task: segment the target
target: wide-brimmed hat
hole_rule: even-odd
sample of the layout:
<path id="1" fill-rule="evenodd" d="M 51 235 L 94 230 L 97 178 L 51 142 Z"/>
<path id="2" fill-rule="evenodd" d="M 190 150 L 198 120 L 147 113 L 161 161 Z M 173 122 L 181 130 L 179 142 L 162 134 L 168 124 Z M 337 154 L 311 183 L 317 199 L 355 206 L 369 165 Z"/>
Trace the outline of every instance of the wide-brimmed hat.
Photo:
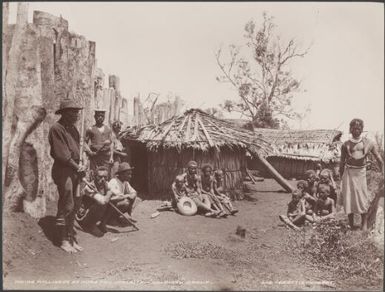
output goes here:
<path id="1" fill-rule="evenodd" d="M 101 112 L 105 113 L 106 111 L 106 109 L 100 108 L 94 110 L 95 113 L 100 112 Z"/>
<path id="2" fill-rule="evenodd" d="M 134 167 L 131 167 L 129 163 L 127 162 L 122 162 L 119 166 L 117 171 L 116 172 L 117 174 L 125 171 L 134 169 Z"/>
<path id="3" fill-rule="evenodd" d="M 59 109 L 54 113 L 57 114 L 61 114 L 63 110 L 68 109 L 75 109 L 80 110 L 84 108 L 80 106 L 73 100 L 71 99 L 65 99 L 60 102 L 60 104 Z"/>

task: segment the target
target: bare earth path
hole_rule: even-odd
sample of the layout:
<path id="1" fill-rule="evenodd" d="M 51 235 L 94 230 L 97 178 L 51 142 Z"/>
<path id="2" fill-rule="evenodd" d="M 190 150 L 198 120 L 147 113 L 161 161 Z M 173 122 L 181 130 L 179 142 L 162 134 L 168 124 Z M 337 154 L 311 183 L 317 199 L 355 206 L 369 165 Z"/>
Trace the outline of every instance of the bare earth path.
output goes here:
<path id="1" fill-rule="evenodd" d="M 286 251 L 288 236 L 291 231 L 282 226 L 277 215 L 281 212 L 285 212 L 289 196 L 286 192 L 281 194 L 279 185 L 270 179 L 253 186 L 259 190 L 252 195 L 258 200 L 254 202 L 246 201 L 234 202 L 240 211 L 237 215 L 222 219 L 212 219 L 201 216 L 185 217 L 173 212 L 163 212 L 155 219 L 149 218 L 159 205 L 160 201 L 143 201 L 134 211 L 133 215 L 138 221 L 140 231 L 130 232 L 130 227 L 122 228 L 112 228 L 122 233 L 110 232 L 100 239 L 78 230 L 79 241 L 86 251 L 73 255 L 67 255 L 49 241 L 50 235 L 45 233 L 47 224 L 51 224 L 56 211 L 55 202 L 49 202 L 47 218 L 37 221 L 24 214 L 4 214 L 4 246 L 3 250 L 4 288 L 55 289 L 127 289 L 216 290 L 326 290 L 335 288 L 333 283 L 320 283 L 325 275 L 300 263 L 291 253 Z M 247 229 L 245 240 L 239 237 L 234 233 L 238 225 Z"/>

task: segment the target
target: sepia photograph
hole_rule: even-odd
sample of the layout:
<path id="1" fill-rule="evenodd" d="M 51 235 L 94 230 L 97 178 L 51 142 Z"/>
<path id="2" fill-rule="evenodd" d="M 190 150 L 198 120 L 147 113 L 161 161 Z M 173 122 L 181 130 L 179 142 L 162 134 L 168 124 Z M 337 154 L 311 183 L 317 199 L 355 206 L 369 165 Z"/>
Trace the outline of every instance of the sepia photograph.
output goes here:
<path id="1" fill-rule="evenodd" d="M 5 2 L 2 8 L 2 290 L 9 290 L 244 291 L 383 291 L 384 279 L 384 4 L 377 2 L 124 2 Z"/>

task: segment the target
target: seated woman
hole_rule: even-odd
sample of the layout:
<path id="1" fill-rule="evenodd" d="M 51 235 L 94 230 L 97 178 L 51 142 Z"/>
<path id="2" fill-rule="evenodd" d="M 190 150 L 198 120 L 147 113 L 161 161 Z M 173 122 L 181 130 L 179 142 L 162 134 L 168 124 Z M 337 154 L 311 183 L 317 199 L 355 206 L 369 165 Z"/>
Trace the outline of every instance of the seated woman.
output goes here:
<path id="1" fill-rule="evenodd" d="M 206 211 L 205 216 L 215 216 L 220 213 L 212 208 L 211 209 L 211 204 L 207 194 L 202 194 L 201 187 L 201 181 L 200 177 L 197 173 L 197 163 L 194 161 L 190 161 L 187 165 L 187 172 L 182 175 L 183 176 L 186 188 L 187 196 L 193 200 L 197 206 L 199 210 Z"/>
<path id="2" fill-rule="evenodd" d="M 215 180 L 213 176 L 212 175 L 212 168 L 211 166 L 206 164 L 202 168 L 201 182 L 202 186 L 202 194 L 206 194 L 208 196 L 213 207 L 214 208 L 219 212 L 219 216 L 223 217 L 227 217 L 228 214 L 225 211 L 223 207 L 221 202 L 214 193 L 214 184 Z"/>
<path id="3" fill-rule="evenodd" d="M 218 198 L 223 205 L 227 208 L 231 215 L 235 215 L 239 211 L 235 208 L 234 208 L 229 197 L 226 195 L 224 187 L 223 178 L 223 171 L 221 170 L 216 170 L 214 175 L 215 177 L 213 188 L 214 188 L 214 193 Z"/>

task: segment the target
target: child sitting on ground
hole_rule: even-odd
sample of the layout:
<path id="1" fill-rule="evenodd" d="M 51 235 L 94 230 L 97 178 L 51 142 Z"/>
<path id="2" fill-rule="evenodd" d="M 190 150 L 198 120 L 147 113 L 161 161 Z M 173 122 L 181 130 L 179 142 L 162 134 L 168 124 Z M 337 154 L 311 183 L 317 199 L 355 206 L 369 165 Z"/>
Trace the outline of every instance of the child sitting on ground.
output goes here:
<path id="1" fill-rule="evenodd" d="M 308 185 L 306 189 L 305 190 L 308 194 L 314 197 L 316 197 L 317 191 L 317 186 L 318 178 L 315 171 L 313 170 L 307 170 L 305 173 L 305 180 L 306 180 Z"/>
<path id="2" fill-rule="evenodd" d="M 336 211 L 335 204 L 334 200 L 329 197 L 330 193 L 330 186 L 326 184 L 320 184 L 318 187 L 318 198 L 315 207 L 313 215 L 313 220 L 317 222 L 319 222 L 330 218 L 334 218 Z"/>
<path id="3" fill-rule="evenodd" d="M 284 222 L 290 226 L 290 223 L 295 225 L 294 226 L 296 227 L 301 226 L 307 221 L 313 222 L 313 220 L 312 216 L 306 214 L 305 201 L 306 200 L 302 198 L 302 193 L 298 190 L 294 190 L 292 193 L 292 200 L 289 202 L 287 212 L 287 217 L 282 215 L 278 217 Z M 287 218 L 288 220 L 290 222 L 287 222 Z"/>
<path id="4" fill-rule="evenodd" d="M 201 183 L 202 185 L 202 193 L 207 195 L 209 198 L 212 205 L 219 213 L 218 215 L 221 217 L 227 217 L 228 214 L 225 211 L 220 200 L 219 199 L 214 193 L 214 183 L 215 179 L 212 175 L 212 167 L 207 164 L 202 167 Z"/>
<path id="5" fill-rule="evenodd" d="M 324 184 L 329 186 L 330 188 L 330 192 L 329 197 L 334 200 L 334 204 L 336 204 L 337 200 L 337 197 L 336 184 L 333 178 L 332 173 L 329 169 L 323 169 L 320 174 L 320 179 L 319 184 Z"/>
<path id="6" fill-rule="evenodd" d="M 185 184 L 185 179 L 183 175 L 177 175 L 171 187 L 173 194 L 172 203 L 172 207 L 175 208 L 177 207 L 177 204 L 179 201 L 183 196 L 187 196 L 187 190 Z"/>
<path id="7" fill-rule="evenodd" d="M 297 188 L 302 194 L 302 198 L 306 200 L 305 201 L 306 214 L 311 215 L 313 214 L 314 207 L 316 202 L 316 198 L 306 192 L 308 185 L 307 181 L 301 180 L 297 182 Z"/>
<path id="8" fill-rule="evenodd" d="M 221 170 L 216 170 L 214 174 L 215 178 L 214 183 L 214 194 L 218 197 L 221 202 L 229 211 L 231 215 L 235 215 L 238 211 L 237 209 L 232 206 L 230 198 L 225 194 L 223 179 L 223 171 Z"/>

